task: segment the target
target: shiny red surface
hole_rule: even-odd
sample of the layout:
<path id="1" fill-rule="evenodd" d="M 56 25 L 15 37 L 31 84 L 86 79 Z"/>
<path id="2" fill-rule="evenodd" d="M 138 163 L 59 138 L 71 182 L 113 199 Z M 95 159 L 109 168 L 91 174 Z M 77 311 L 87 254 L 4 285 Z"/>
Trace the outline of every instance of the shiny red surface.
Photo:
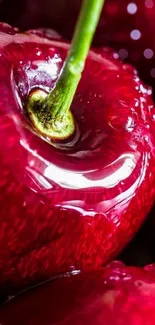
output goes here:
<path id="1" fill-rule="evenodd" d="M 27 96 L 32 89 L 40 88 L 48 91 L 55 83 L 59 74 L 69 46 L 64 43 L 41 38 L 37 35 L 19 34 L 11 27 L 1 24 L 0 45 L 0 162 L 1 169 L 0 186 L 0 277 L 1 295 L 5 292 L 9 293 L 16 289 L 48 278 L 55 274 L 76 269 L 95 269 L 110 259 L 123 249 L 138 229 L 153 204 L 155 195 L 155 112 L 150 95 L 150 90 L 145 88 L 133 68 L 129 66 L 121 64 L 112 51 L 105 49 L 97 53 L 91 51 L 88 57 L 86 67 L 72 106 L 72 111 L 77 124 L 77 131 L 74 137 L 68 142 L 54 147 L 47 141 L 39 137 L 31 127 L 24 111 Z"/>
<path id="2" fill-rule="evenodd" d="M 155 25 L 155 0 L 136 0 L 132 1 L 126 0 L 106 0 L 96 36 L 95 41 L 97 45 L 111 46 L 116 49 L 119 55 L 122 59 L 126 59 L 133 63 L 137 67 L 141 77 L 155 88 L 155 39 L 154 35 Z M 21 7 L 21 1 L 17 0 L 3 0 L 0 16 L 0 18 L 10 22 L 23 28 L 42 27 L 48 27 L 55 28 L 67 38 L 71 38 L 81 2 L 81 0 L 32 0 L 24 0 Z M 8 11 L 8 5 L 12 6 L 12 10 L 16 5 L 16 10 L 13 16 L 11 11 Z"/>
<path id="3" fill-rule="evenodd" d="M 87 325 L 85 324 L 95 325 L 154 325 L 155 321 L 155 265 L 145 267 L 145 269 L 125 267 L 121 262 L 112 262 L 109 266 L 95 272 L 88 273 L 65 277 L 46 284 L 22 295 L 1 307 L 0 312 L 0 323 L 3 325 L 76 325 Z"/>

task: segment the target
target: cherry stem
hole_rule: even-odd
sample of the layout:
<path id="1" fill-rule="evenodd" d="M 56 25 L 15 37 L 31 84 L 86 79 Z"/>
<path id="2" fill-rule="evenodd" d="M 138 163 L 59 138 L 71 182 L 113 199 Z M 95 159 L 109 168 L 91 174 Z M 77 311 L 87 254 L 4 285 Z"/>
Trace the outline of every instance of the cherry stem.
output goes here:
<path id="1" fill-rule="evenodd" d="M 77 23 L 69 52 L 63 67 L 62 72 L 55 86 L 48 95 L 42 91 L 35 91 L 30 97 L 28 103 L 28 114 L 35 128 L 43 135 L 55 139 L 62 139 L 67 138 L 73 134 L 75 130 L 75 123 L 70 108 L 72 102 L 83 71 L 85 66 L 85 63 L 90 47 L 100 16 L 104 2 L 104 0 L 84 0 Z"/>

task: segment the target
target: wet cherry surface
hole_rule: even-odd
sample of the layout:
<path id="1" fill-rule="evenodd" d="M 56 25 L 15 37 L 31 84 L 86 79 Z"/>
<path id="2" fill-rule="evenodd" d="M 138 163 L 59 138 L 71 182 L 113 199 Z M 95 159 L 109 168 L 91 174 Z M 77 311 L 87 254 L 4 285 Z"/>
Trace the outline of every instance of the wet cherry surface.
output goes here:
<path id="1" fill-rule="evenodd" d="M 0 145 L 1 167 L 0 190 L 1 199 L 0 208 L 0 238 L 1 242 L 0 251 L 0 276 L 1 293 L 10 293 L 17 288 L 21 288 L 28 284 L 48 279 L 51 275 L 72 270 L 97 268 L 114 256 L 119 253 L 136 232 L 152 206 L 155 194 L 154 184 L 155 180 L 155 141 L 154 122 L 155 112 L 150 95 L 151 91 L 143 86 L 135 70 L 131 67 L 120 63 L 117 58 L 116 54 L 107 49 L 90 53 L 87 62 L 86 67 L 72 106 L 72 111 L 77 124 L 77 130 L 75 135 L 68 143 L 51 145 L 48 140 L 43 139 L 32 130 L 24 109 L 29 92 L 36 88 L 48 91 L 55 84 L 68 50 L 68 45 L 61 42 L 51 41 L 45 38 L 41 38 L 37 35 L 19 34 L 11 27 L 1 24 L 0 45 Z"/>
<path id="2" fill-rule="evenodd" d="M 155 320 L 155 265 L 147 265 L 144 269 L 131 267 L 127 267 L 120 262 L 115 261 L 106 267 L 97 271 L 88 273 L 84 273 L 71 276 L 67 275 L 50 283 L 45 284 L 23 294 L 2 306 L 0 310 L 0 324 L 5 325 L 61 325 L 59 324 L 70 325 L 74 324 L 77 325 L 94 324 L 99 325 L 103 324 L 110 325 L 153 325 Z"/>

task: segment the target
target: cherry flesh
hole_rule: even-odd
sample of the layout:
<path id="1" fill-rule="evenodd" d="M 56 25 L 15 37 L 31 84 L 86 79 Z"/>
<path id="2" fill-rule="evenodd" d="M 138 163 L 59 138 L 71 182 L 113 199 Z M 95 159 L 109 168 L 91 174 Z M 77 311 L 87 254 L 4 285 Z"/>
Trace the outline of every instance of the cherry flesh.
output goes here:
<path id="1" fill-rule="evenodd" d="M 29 291 L 19 296 L 2 306 L 0 312 L 0 323 L 4 325 L 56 325 L 60 324 L 69 325 L 82 325 L 87 324 L 94 325 L 103 325 L 101 324 L 112 325 L 114 324 L 119 325 L 153 325 L 155 321 L 155 265 L 146 266 L 144 269 L 132 267 L 126 267 L 120 262 L 113 262 L 104 268 L 94 272 L 78 274 L 73 276 L 68 275 Z"/>
<path id="2" fill-rule="evenodd" d="M 72 105 L 72 112 L 77 124 L 76 133 L 68 142 L 51 144 L 49 139 L 43 139 L 37 134 L 30 124 L 26 114 L 26 100 L 31 91 L 38 89 L 42 89 L 48 92 L 54 85 L 60 73 L 69 45 L 62 42 L 48 39 L 56 36 L 43 32 L 44 37 L 40 37 L 42 31 L 29 32 L 21 34 L 8 25 L 1 24 L 0 45 L 0 159 L 1 168 L 0 189 L 1 200 L 0 207 L 0 276 L 1 294 L 10 293 L 19 288 L 48 279 L 54 274 L 79 269 L 95 269 L 119 253 L 136 232 L 152 206 L 155 195 L 155 129 L 154 122 L 155 110 L 151 101 L 150 90 L 145 88 L 134 69 L 130 66 L 121 64 L 114 53 L 107 49 L 90 53 L 88 57 L 86 67 Z"/>

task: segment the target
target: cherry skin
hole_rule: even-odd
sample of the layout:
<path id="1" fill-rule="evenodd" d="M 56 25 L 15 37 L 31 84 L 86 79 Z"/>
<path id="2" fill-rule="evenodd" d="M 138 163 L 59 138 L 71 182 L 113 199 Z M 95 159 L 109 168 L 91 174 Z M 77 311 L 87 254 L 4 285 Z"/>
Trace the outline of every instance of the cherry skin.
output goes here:
<path id="1" fill-rule="evenodd" d="M 150 95 L 151 91 L 145 88 L 139 78 L 136 71 L 130 66 L 122 64 L 111 50 L 106 49 L 94 52 L 90 51 L 85 69 L 71 108 L 77 125 L 75 135 L 64 143 L 56 143 L 52 145 L 49 139 L 45 139 L 35 132 L 27 118 L 26 109 L 27 98 L 33 90 L 40 89 L 47 91 L 53 87 L 60 73 L 69 45 L 63 42 L 49 39 L 57 36 L 45 31 L 34 31 L 21 34 L 14 28 L 1 23 L 0 44 L 0 155 L 1 168 L 0 189 L 1 200 L 0 211 L 0 279 L 1 293 L 10 293 L 19 288 L 45 280 L 56 274 L 73 270 L 81 270 L 95 269 L 99 267 L 121 251 L 130 240 L 138 229 L 152 206 L 155 196 L 155 124 L 155 112 Z"/>
<path id="2" fill-rule="evenodd" d="M 96 35 L 95 42 L 98 45 L 111 46 L 117 50 L 121 59 L 126 59 L 135 65 L 144 81 L 152 85 L 154 89 L 155 67 L 155 41 L 153 32 L 155 29 L 155 0 L 145 0 L 147 1 L 137 0 L 132 1 L 126 0 L 106 0 L 102 15 Z M 5 0 L 2 6 L 1 13 L 1 19 L 18 25 L 22 28 L 27 28 L 42 27 L 42 26 L 54 28 L 64 35 L 64 37 L 71 38 L 81 2 L 81 0 L 56 0 L 51 2 L 50 0 L 25 0 L 21 5 L 21 1 L 17 0 L 13 2 L 9 0 Z M 8 8 L 8 4 L 12 6 L 16 5 L 17 9 L 14 15 L 9 15 Z"/>
<path id="3" fill-rule="evenodd" d="M 2 306 L 0 312 L 0 323 L 3 325 L 56 325 L 60 324 L 69 325 L 73 324 L 78 325 L 90 324 L 91 325 L 100 325 L 104 324 L 109 325 L 147 325 L 145 324 L 153 325 L 155 321 L 155 265 L 146 266 L 144 269 L 132 267 L 127 267 L 120 262 L 115 261 L 106 267 L 97 271 L 88 273 L 83 273 L 72 276 L 61 277 L 53 282 L 48 283 L 36 288 L 16 297 L 16 298 Z"/>

